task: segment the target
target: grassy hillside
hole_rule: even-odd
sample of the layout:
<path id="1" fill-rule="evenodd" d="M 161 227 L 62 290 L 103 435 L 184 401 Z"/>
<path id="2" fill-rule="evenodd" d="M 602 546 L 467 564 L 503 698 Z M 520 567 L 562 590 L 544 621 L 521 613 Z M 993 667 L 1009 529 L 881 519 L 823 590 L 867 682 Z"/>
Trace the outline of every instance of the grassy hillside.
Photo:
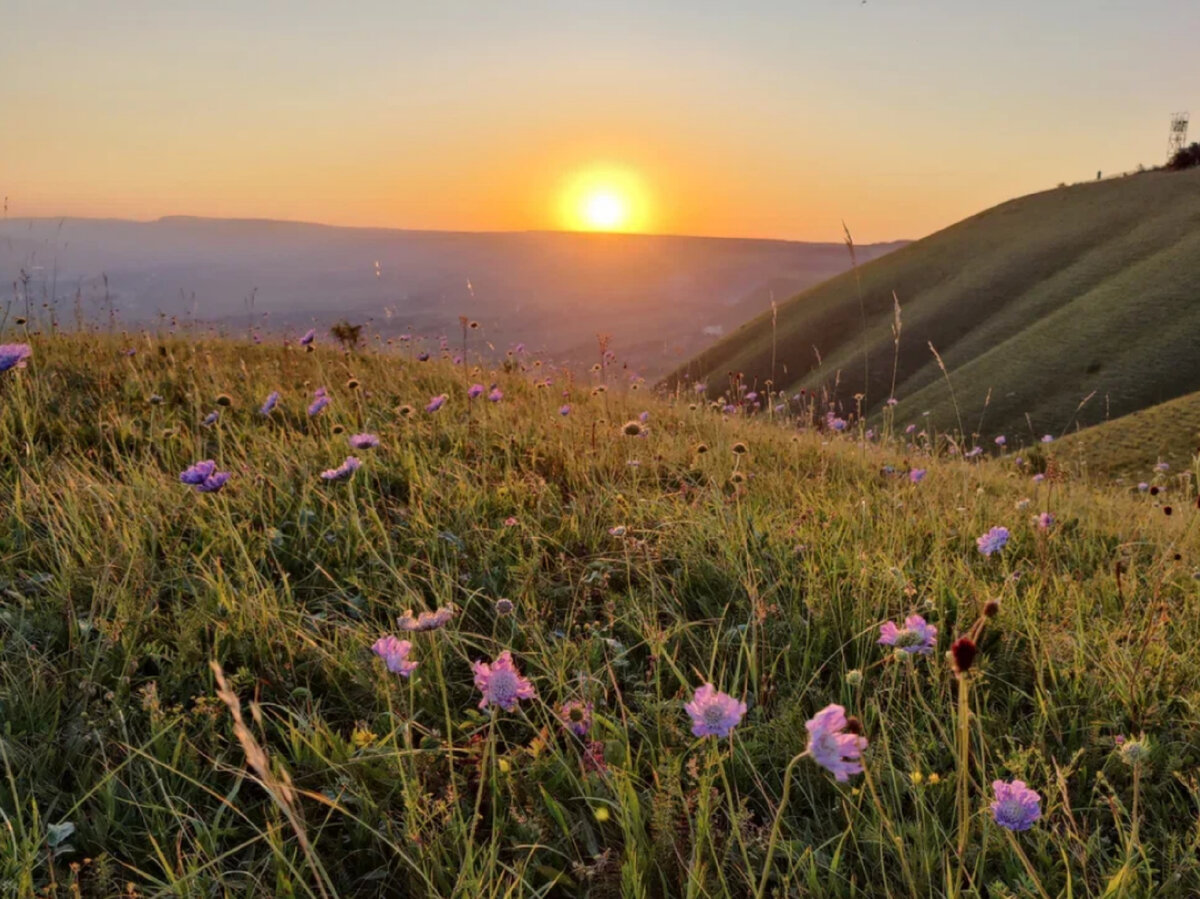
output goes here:
<path id="1" fill-rule="evenodd" d="M 212 342 L 137 340 L 35 338 L 29 367 L 0 373 L 0 809 L 4 817 L 0 871 L 5 896 L 603 897 L 746 896 L 1194 896 L 1200 888 L 1197 817 L 1200 806 L 1200 545 L 1190 493 L 1166 516 L 1157 496 L 1092 491 L 1061 475 L 1036 483 L 1010 465 L 945 457 L 941 440 L 869 444 L 653 400 L 628 388 L 599 391 L 529 362 L 525 371 L 478 372 L 448 363 Z M 807 722 L 833 703 L 858 719 L 835 752 L 860 752 L 865 771 L 835 779 L 822 742 L 806 758 Z M 728 738 L 695 736 L 685 704 L 706 681 L 748 707 Z M 993 819 L 993 782 L 1016 779 L 1038 791 L 1040 818 L 1014 833 Z M 926 655 L 880 646 L 881 625 L 918 613 L 937 629 Z M 371 649 L 386 634 L 408 639 L 413 670 L 394 674 Z M 216 493 L 181 484 L 180 473 L 209 458 L 230 477 Z M 346 481 L 321 478 L 349 454 L 349 433 L 379 436 Z M 490 665 L 506 650 L 535 695 L 502 690 Z M 452 608 L 443 628 L 404 632 L 401 616 Z M 979 656 L 957 676 L 945 651 L 970 633 Z M 985 557 L 976 538 L 1001 525 L 1012 532 L 1007 546 Z M 322 386 L 331 402 L 314 417 L 305 412 Z M 503 396 L 467 399 L 472 381 Z M 258 409 L 273 390 L 280 402 L 267 416 Z"/>
<path id="2" fill-rule="evenodd" d="M 863 392 L 867 410 L 877 410 L 891 394 L 895 361 L 899 420 L 913 420 L 928 411 L 938 427 L 958 426 L 952 397 L 928 344 L 936 346 L 948 370 L 966 433 L 1040 435 L 1119 416 L 1200 388 L 1200 360 L 1191 342 L 1200 327 L 1200 170 L 1178 173 L 1156 172 L 1053 190 L 1007 202 L 810 290 L 780 306 L 775 328 L 768 312 L 746 325 L 675 373 L 679 381 L 705 380 L 715 392 L 723 389 L 728 371 L 739 371 L 759 383 L 773 376 L 779 386 L 832 389 L 843 402 Z M 903 310 L 898 357 L 893 335 L 894 293 Z"/>
<path id="3" fill-rule="evenodd" d="M 1091 474 L 1100 477 L 1122 477 L 1137 482 L 1148 480 L 1155 466 L 1165 461 L 1172 471 L 1189 470 L 1200 445 L 1200 393 L 1193 393 L 1072 434 L 1055 445 L 1055 456 L 1075 467 L 1086 467 Z"/>

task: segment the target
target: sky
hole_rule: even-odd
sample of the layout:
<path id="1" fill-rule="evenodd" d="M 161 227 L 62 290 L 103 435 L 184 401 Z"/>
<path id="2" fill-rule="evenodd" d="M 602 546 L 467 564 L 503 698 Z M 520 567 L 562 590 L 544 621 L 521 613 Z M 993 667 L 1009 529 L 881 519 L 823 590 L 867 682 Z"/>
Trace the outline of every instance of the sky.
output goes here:
<path id="1" fill-rule="evenodd" d="M 177 0 L 0 0 L 0 185 L 9 217 L 61 215 L 150 219 L 173 214 L 290 219 L 349 225 L 458 230 L 560 229 L 596 225 L 582 209 L 619 205 L 620 228 L 648 232 L 837 241 L 845 221 L 858 243 L 920 237 L 1010 197 L 1164 161 L 1170 113 L 1192 107 L 1200 139 L 1200 81 L 1193 75 L 1200 34 L 1200 3 L 1192 0 L 860 0 L 482 2 Z"/>

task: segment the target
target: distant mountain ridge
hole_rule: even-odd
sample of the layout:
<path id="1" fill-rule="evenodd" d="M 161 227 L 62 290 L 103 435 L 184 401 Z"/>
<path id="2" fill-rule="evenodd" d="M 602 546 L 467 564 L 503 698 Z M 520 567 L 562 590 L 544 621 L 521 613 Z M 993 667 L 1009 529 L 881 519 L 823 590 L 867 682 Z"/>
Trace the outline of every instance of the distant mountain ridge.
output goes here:
<path id="1" fill-rule="evenodd" d="M 596 333 L 610 334 L 617 355 L 641 374 L 657 377 L 769 303 L 763 289 L 773 287 L 780 298 L 848 269 L 850 260 L 844 246 L 771 240 L 561 232 L 443 232 L 334 226 L 286 221 L 171 216 L 150 222 L 78 219 L 10 219 L 0 224 L 0 276 L 17 284 L 25 271 L 34 307 L 56 296 L 61 318 L 78 291 L 93 318 L 105 307 L 103 275 L 122 322 L 133 325 L 157 320 L 160 312 L 244 329 L 254 322 L 276 331 L 325 327 L 342 317 L 369 324 L 383 338 L 410 331 L 427 335 L 454 334 L 460 313 L 484 324 L 483 338 L 500 347 L 521 341 L 559 361 L 590 364 L 596 354 Z M 899 242 L 864 249 L 873 258 L 903 244 Z"/>
<path id="2" fill-rule="evenodd" d="M 938 428 L 957 428 L 986 435 L 1059 433 L 1132 412 L 1200 388 L 1200 356 L 1194 342 L 1200 331 L 1200 169 L 1176 173 L 1160 171 L 1046 191 L 1004 203 L 781 302 L 774 326 L 769 312 L 761 314 L 678 368 L 667 384 L 707 381 L 711 392 L 721 391 L 729 371 L 741 372 L 751 384 L 771 379 L 789 389 L 827 390 L 844 409 L 853 409 L 860 394 L 866 413 L 878 413 L 894 392 L 898 422 L 924 422 L 926 414 Z M 900 304 L 902 325 L 897 356 L 893 334 L 895 299 Z M 930 349 L 931 343 L 941 355 L 945 375 Z"/>

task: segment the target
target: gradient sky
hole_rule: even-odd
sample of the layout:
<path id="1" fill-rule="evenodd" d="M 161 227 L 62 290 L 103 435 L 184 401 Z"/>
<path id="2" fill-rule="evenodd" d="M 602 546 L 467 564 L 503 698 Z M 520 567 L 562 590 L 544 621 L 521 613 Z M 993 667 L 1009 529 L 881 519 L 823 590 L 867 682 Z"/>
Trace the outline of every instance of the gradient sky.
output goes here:
<path id="1" fill-rule="evenodd" d="M 167 214 L 285 218 L 344 224 L 471 230 L 562 228 L 561 197 L 572 177 L 598 168 L 633 172 L 646 190 L 645 231 L 838 241 L 843 218 L 861 242 L 920 236 L 1012 196 L 1164 160 L 1169 113 L 1191 107 L 1200 121 L 1200 83 L 1195 76 L 1200 23 L 1198 0 L 790 0 L 786 2 L 403 2 L 379 0 L 333 3 L 164 0 L 0 0 L 0 193 L 8 196 L 8 216 L 77 215 L 148 219 Z"/>

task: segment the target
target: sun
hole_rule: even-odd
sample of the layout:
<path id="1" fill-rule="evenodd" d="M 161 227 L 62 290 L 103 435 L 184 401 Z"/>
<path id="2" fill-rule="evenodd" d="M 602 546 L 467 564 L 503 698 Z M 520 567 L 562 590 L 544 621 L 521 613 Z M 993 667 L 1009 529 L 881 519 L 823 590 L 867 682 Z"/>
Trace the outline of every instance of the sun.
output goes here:
<path id="1" fill-rule="evenodd" d="M 636 232 L 646 230 L 648 219 L 648 206 L 647 193 L 640 177 L 626 169 L 596 168 L 576 173 L 567 179 L 561 193 L 561 217 L 563 225 L 570 230 L 606 232 Z"/>

